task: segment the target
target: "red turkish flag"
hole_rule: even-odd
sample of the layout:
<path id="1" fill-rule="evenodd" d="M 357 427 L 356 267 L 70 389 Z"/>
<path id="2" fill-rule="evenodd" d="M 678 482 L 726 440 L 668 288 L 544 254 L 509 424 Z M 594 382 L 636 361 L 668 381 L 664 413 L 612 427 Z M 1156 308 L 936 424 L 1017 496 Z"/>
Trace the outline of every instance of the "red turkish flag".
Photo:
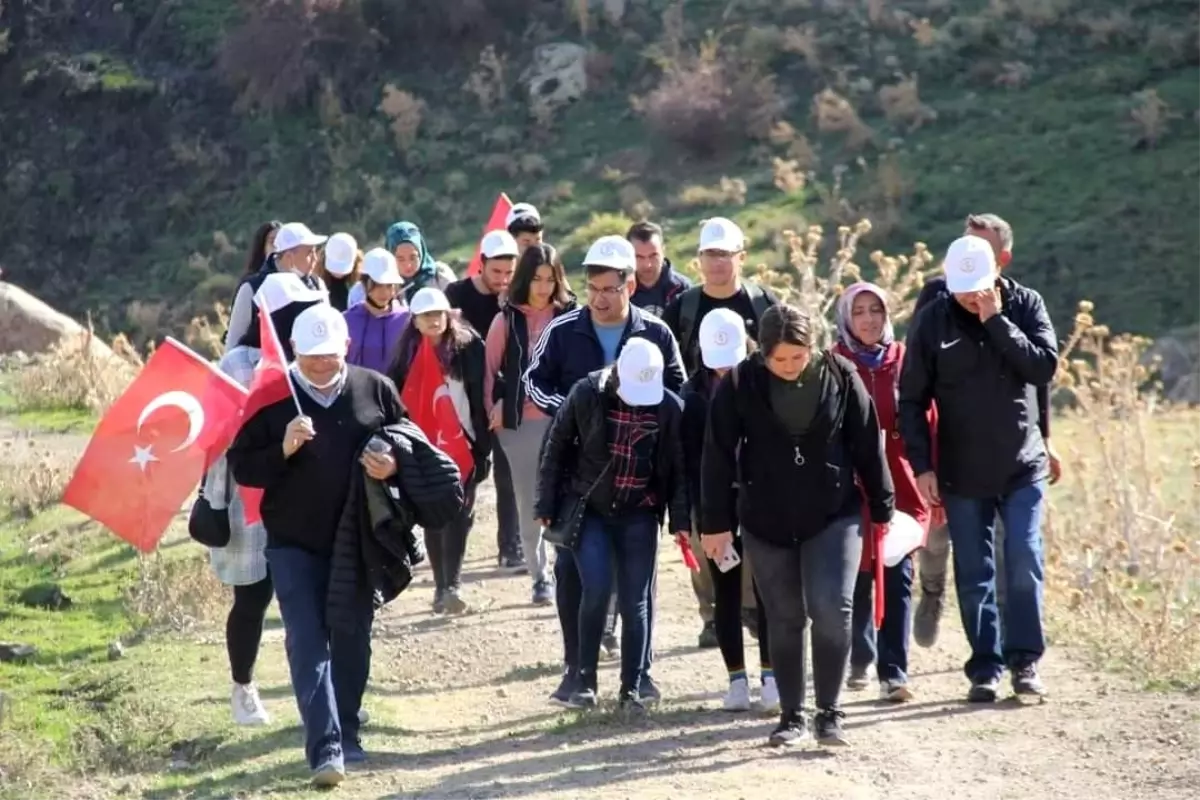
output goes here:
<path id="1" fill-rule="evenodd" d="M 131 384 L 100 421 L 64 493 L 63 502 L 83 512 L 143 552 L 152 551 L 208 467 L 229 446 L 239 426 L 239 413 L 246 399 L 246 390 L 178 341 L 168 338 L 158 347 Z"/>
<path id="2" fill-rule="evenodd" d="M 418 348 L 401 392 L 401 401 L 414 423 L 422 430 L 435 446 L 452 458 L 459 467 L 461 480 L 465 484 L 473 473 L 474 465 L 470 442 L 467 438 L 454 407 L 445 378 L 445 373 L 429 339 L 424 337 Z"/>
<path id="3" fill-rule="evenodd" d="M 491 231 L 504 229 L 508 214 L 514 204 L 503 191 L 496 200 L 489 219 L 482 232 L 481 238 Z M 479 274 L 482 269 L 482 257 L 479 244 L 466 273 L 468 277 Z"/>

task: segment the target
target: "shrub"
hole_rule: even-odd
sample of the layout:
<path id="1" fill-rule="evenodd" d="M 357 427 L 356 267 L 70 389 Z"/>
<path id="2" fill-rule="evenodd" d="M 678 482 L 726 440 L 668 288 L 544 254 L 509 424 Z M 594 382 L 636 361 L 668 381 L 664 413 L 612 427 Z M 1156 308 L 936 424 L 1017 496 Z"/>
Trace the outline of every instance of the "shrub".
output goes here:
<path id="1" fill-rule="evenodd" d="M 715 45 L 707 44 L 697 54 L 666 65 L 660 84 L 646 95 L 633 100 L 634 108 L 641 113 L 654 134 L 683 148 L 693 155 L 707 157 L 724 154 L 748 138 L 766 139 L 785 106 L 772 77 L 750 64 L 719 56 Z"/>
<path id="2" fill-rule="evenodd" d="M 383 87 L 383 95 L 377 109 L 389 120 L 389 128 L 392 132 L 397 148 L 405 154 L 415 143 L 421 127 L 426 107 L 425 102 L 411 93 L 389 83 Z"/>
<path id="3" fill-rule="evenodd" d="M 717 185 L 713 186 L 691 185 L 684 187 L 681 191 L 678 198 L 680 206 L 687 208 L 716 207 L 723 206 L 741 206 L 746 204 L 747 185 L 745 181 L 739 178 L 731 178 L 723 176 Z"/>
<path id="4" fill-rule="evenodd" d="M 898 83 L 881 87 L 878 92 L 879 103 L 885 116 L 889 121 L 907 126 L 909 132 L 915 131 L 928 122 L 936 120 L 937 114 L 933 109 L 920 100 L 916 75 L 902 79 Z"/>
<path id="5" fill-rule="evenodd" d="M 76 340 L 63 342 L 28 366 L 15 373 L 10 388 L 19 411 L 78 409 L 102 415 L 127 387 L 142 364 L 142 359 L 123 336 L 118 336 L 112 347 L 114 356 L 101 355 L 93 347 L 94 332 L 87 330 Z"/>
<path id="6" fill-rule="evenodd" d="M 837 133 L 844 134 L 844 147 L 851 152 L 858 151 L 874 137 L 873 132 L 862 120 L 850 101 L 829 87 L 813 97 L 812 110 L 819 131 L 823 133 Z"/>
<path id="7" fill-rule="evenodd" d="M 22 440 L 6 439 L 0 449 L 0 499 L 4 504 L 7 515 L 23 519 L 33 518 L 41 511 L 58 503 L 71 476 L 73 465 L 70 460 L 48 449 L 39 449 L 37 439 L 30 438 Z"/>

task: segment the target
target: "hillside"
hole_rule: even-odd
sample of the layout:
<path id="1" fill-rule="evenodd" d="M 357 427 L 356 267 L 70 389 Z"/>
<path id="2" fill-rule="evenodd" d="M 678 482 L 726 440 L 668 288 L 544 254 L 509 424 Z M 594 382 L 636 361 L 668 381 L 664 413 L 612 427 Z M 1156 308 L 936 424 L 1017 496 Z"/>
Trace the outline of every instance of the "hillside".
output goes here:
<path id="1" fill-rule="evenodd" d="M 175 329 L 230 295 L 251 230 L 266 218 L 305 219 L 314 227 L 377 242 L 389 221 L 407 217 L 423 225 L 439 257 L 466 259 L 497 191 L 539 203 L 550 220 L 549 239 L 577 256 L 589 237 L 644 213 L 667 225 L 672 252 L 686 260 L 699 218 L 723 211 L 745 223 L 760 262 L 784 266 L 783 230 L 868 216 L 876 223 L 866 248 L 903 252 L 917 239 L 940 251 L 970 211 L 1000 212 L 1016 226 L 1016 270 L 1044 293 L 1064 328 L 1078 298 L 1089 297 L 1112 328 L 1155 334 L 1197 321 L 1200 188 L 1198 19 L 1194 2 L 1073 0 L 408 0 L 402 5 L 381 0 L 127 0 L 123 2 L 4 0 L 0 4 L 0 221 L 6 240 L 0 259 L 6 275 L 58 307 L 141 339 Z M 566 43 L 567 69 L 530 96 L 530 70 L 542 45 Z"/>

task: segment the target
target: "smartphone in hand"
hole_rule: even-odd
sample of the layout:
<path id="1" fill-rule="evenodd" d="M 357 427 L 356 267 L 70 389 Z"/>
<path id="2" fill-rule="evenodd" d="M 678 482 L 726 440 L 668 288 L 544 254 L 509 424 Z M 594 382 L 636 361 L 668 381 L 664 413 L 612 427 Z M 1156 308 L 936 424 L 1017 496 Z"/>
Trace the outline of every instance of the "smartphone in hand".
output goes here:
<path id="1" fill-rule="evenodd" d="M 739 565 L 741 560 L 735 548 L 731 542 L 726 548 L 720 559 L 716 563 L 719 570 L 723 573 L 727 572 Z"/>

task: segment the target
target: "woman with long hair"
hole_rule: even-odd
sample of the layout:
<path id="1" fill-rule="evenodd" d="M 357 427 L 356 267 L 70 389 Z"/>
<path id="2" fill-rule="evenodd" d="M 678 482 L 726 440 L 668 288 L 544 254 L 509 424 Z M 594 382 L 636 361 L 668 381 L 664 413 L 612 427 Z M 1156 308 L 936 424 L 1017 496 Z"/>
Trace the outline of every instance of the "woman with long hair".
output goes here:
<path id="1" fill-rule="evenodd" d="M 405 280 L 403 295 L 404 301 L 410 304 L 414 296 L 421 288 L 430 287 L 443 291 L 457 279 L 452 270 L 446 265 L 435 260 L 419 227 L 412 222 L 400 221 L 390 226 L 386 233 L 386 249 L 395 256 L 400 274 Z"/>
<path id="2" fill-rule="evenodd" d="M 534 499 L 540 447 L 551 420 L 526 396 L 523 375 L 528 366 L 530 353 L 546 326 L 554 319 L 575 305 L 568 291 L 565 275 L 554 248 L 546 244 L 536 244 L 527 248 L 519 260 L 500 312 L 494 317 L 486 337 L 487 368 L 484 391 L 490 429 L 496 432 L 498 442 L 510 464 L 518 512 L 522 547 L 533 582 L 532 601 L 534 605 L 550 605 L 554 597 L 548 549 L 541 539 L 541 531 L 534 514 Z"/>
<path id="3" fill-rule="evenodd" d="M 339 311 L 345 312 L 349 306 L 349 297 L 354 287 L 359 284 L 364 255 L 351 235 L 346 233 L 338 233 L 331 236 L 324 247 L 315 273 L 324 283 L 329 293 L 329 303 Z"/>
<path id="4" fill-rule="evenodd" d="M 252 237 L 245 267 L 234 290 L 227 325 L 225 345 L 226 352 L 239 345 L 242 338 L 250 327 L 252 314 L 253 295 L 265 276 L 275 271 L 273 255 L 275 251 L 275 238 L 283 223 L 278 220 L 271 220 L 259 226 Z"/>
<path id="5" fill-rule="evenodd" d="M 488 435 L 488 420 L 484 397 L 486 365 L 485 347 L 479 336 L 452 311 L 448 299 L 440 289 L 426 286 L 414 294 L 411 301 L 409 322 L 401 335 L 389 374 L 401 394 L 419 347 L 426 343 L 433 347 L 445 375 L 445 385 L 463 432 L 470 443 L 474 467 L 473 474 L 462 476 L 465 490 L 465 501 L 459 516 L 444 526 L 424 529 L 426 546 L 435 580 L 434 612 L 457 614 L 469 610 L 468 601 L 462 596 L 461 577 L 467 541 L 474 522 L 474 505 L 478 485 L 487 478 L 490 468 L 492 437 Z M 433 439 L 435 431 L 424 431 Z"/>
<path id="6" fill-rule="evenodd" d="M 884 437 L 888 468 L 895 487 L 896 509 L 914 518 L 927 535 L 932 511 L 921 495 L 899 431 L 897 405 L 901 367 L 906 347 L 895 338 L 886 292 L 875 284 L 860 282 L 847 287 L 836 304 L 838 340 L 835 351 L 854 363 L 873 400 Z M 865 538 L 860 571 L 855 588 L 849 689 L 865 688 L 869 667 L 875 662 L 881 700 L 904 702 L 912 698 L 907 676 L 914 569 L 912 551 L 893 566 L 884 566 L 878 542 Z M 882 611 L 882 624 L 876 629 L 877 609 Z M 913 542 L 913 551 L 919 549 L 923 542 Z"/>

